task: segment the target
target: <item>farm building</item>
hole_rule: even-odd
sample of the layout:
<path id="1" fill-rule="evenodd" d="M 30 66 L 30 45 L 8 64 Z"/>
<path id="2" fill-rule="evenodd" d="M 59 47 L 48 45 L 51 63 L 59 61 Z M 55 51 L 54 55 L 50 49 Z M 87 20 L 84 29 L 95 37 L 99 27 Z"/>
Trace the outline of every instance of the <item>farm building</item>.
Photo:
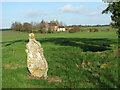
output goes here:
<path id="1" fill-rule="evenodd" d="M 51 26 L 53 29 L 54 30 L 56 31 L 58 27 L 59 26 L 55 23 L 48 23 L 48 28 Z"/>
<path id="2" fill-rule="evenodd" d="M 45 26 L 45 30 L 49 31 L 47 30 L 50 28 L 54 31 L 66 31 L 66 30 L 64 26 L 59 26 L 55 23 L 45 23 L 46 25 Z"/>
<path id="3" fill-rule="evenodd" d="M 59 26 L 57 29 L 57 31 L 66 31 L 64 26 Z"/>

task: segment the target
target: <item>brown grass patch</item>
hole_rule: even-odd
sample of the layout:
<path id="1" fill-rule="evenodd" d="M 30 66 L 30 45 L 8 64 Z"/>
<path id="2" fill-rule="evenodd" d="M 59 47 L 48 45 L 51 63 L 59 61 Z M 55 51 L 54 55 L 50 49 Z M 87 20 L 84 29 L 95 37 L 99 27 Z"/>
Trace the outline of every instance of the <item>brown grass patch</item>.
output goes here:
<path id="1" fill-rule="evenodd" d="M 101 53 L 103 53 L 99 51 L 95 53 L 99 54 Z"/>
<path id="2" fill-rule="evenodd" d="M 80 52 L 84 54 L 85 53 L 87 52 Z"/>
<path id="3" fill-rule="evenodd" d="M 15 69 L 20 68 L 27 67 L 27 66 L 23 64 L 19 65 L 21 64 L 9 63 L 11 64 L 8 64 L 4 66 L 2 66 L 6 69 Z"/>
<path id="4" fill-rule="evenodd" d="M 0 45 L 0 49 L 3 49 L 2 45 L 1 47 Z"/>
<path id="5" fill-rule="evenodd" d="M 18 68 L 19 68 L 28 67 L 22 63 L 20 64 L 10 63 L 13 65 Z"/>
<path id="6" fill-rule="evenodd" d="M 95 77 L 99 77 L 99 74 L 91 74 Z"/>
<path id="7" fill-rule="evenodd" d="M 106 56 L 106 54 L 102 54 L 104 55 L 99 55 L 102 56 Z"/>
<path id="8" fill-rule="evenodd" d="M 48 77 L 48 81 L 49 83 L 54 82 L 61 82 L 63 81 L 59 78 L 61 77 Z"/>
<path id="9" fill-rule="evenodd" d="M 31 79 L 38 79 L 36 80 L 41 79 L 43 78 L 32 76 L 34 75 L 29 75 L 28 78 Z"/>
<path id="10" fill-rule="evenodd" d="M 112 55 L 116 56 L 120 55 L 120 48 L 119 48 L 115 50 L 114 49 L 114 54 Z"/>
<path id="11" fill-rule="evenodd" d="M 55 76 L 57 77 L 48 77 L 47 81 L 48 79 L 48 83 L 55 82 L 62 82 L 62 81 L 59 77 Z M 32 79 L 36 79 L 39 80 L 44 78 L 42 77 L 36 77 L 32 75 L 30 75 L 26 78 Z"/>
<path id="12" fill-rule="evenodd" d="M 120 55 L 120 48 L 113 50 L 113 53 L 110 54 L 110 56 L 115 56 L 113 57 Z"/>
<path id="13" fill-rule="evenodd" d="M 5 67 L 7 69 L 17 69 L 17 67 L 10 66 L 8 63 Z"/>

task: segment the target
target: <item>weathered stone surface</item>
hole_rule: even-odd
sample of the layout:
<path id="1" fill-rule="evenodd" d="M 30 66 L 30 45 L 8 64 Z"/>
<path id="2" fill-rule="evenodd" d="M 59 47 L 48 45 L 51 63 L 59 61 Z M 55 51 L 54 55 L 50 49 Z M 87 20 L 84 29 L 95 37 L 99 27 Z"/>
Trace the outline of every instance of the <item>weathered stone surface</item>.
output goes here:
<path id="1" fill-rule="evenodd" d="M 36 42 L 35 37 L 33 33 L 30 33 L 29 36 L 29 41 L 26 45 L 27 61 L 28 70 L 30 71 L 31 75 L 35 76 L 36 77 L 40 77 L 38 78 L 44 77 L 46 80 L 47 78 L 48 65 L 46 60 L 43 54 L 43 48 L 41 48 L 41 44 L 37 41 Z"/>

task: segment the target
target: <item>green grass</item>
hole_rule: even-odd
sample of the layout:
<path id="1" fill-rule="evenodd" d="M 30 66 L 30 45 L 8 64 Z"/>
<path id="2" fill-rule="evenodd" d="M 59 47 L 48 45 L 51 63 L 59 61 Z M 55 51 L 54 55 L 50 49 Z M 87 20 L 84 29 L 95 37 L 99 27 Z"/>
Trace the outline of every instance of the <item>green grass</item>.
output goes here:
<path id="1" fill-rule="evenodd" d="M 117 36 L 115 31 L 105 32 L 90 32 L 66 33 L 66 32 L 51 34 L 43 34 L 35 33 L 36 40 L 37 40 L 41 43 L 42 47 L 44 50 L 44 54 L 46 59 L 48 63 L 49 70 L 48 71 L 48 80 L 29 78 L 30 73 L 27 69 L 26 63 L 27 57 L 26 52 L 25 54 L 26 45 L 28 42 L 28 33 L 19 32 L 13 31 L 3 31 L 2 34 L 2 87 L 5 88 L 107 88 L 116 88 L 118 87 L 117 82 L 118 84 L 117 61 L 118 59 L 116 50 L 118 46 L 117 43 Z M 56 80 L 56 76 L 60 80 L 62 81 L 60 82 L 55 82 L 55 81 L 49 82 L 49 79 L 52 78 Z M 111 45 L 110 46 L 103 46 L 103 44 Z M 84 64 L 82 63 L 85 62 Z"/>
<path id="2" fill-rule="evenodd" d="M 91 29 L 98 29 L 100 33 L 101 32 L 107 32 L 108 28 L 109 29 L 113 31 L 116 31 L 116 29 L 112 28 L 109 26 L 103 26 L 101 27 L 80 27 L 81 30 L 86 31 L 90 30 Z"/>

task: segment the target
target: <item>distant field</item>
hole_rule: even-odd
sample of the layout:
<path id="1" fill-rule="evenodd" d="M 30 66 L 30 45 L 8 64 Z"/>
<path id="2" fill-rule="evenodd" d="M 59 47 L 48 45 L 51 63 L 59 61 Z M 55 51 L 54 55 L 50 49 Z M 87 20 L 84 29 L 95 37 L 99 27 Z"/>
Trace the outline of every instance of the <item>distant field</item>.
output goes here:
<path id="1" fill-rule="evenodd" d="M 44 50 L 44 54 L 46 59 L 48 63 L 49 70 L 48 71 L 48 80 L 39 79 L 37 78 L 31 77 L 26 65 L 27 56 L 25 52 L 26 47 L 26 43 L 28 43 L 28 33 L 12 31 L 3 31 L 2 34 L 2 41 L 0 44 L 2 44 L 2 48 L 1 46 L 2 52 L 2 87 L 5 88 L 107 88 L 105 87 L 112 88 L 117 88 L 118 86 L 118 74 L 117 59 L 118 61 L 117 54 L 117 46 L 118 48 L 117 41 L 117 35 L 115 31 L 105 32 L 85 32 L 71 33 L 65 32 L 50 34 L 45 34 L 35 33 L 36 40 L 37 40 L 41 43 L 42 47 Z"/>
<path id="2" fill-rule="evenodd" d="M 90 29 L 98 29 L 100 33 L 101 32 L 109 30 L 107 29 L 112 29 L 110 30 L 115 31 L 115 29 L 114 29 L 109 26 L 105 26 L 101 27 L 80 27 L 80 29 L 82 29 L 84 31 L 88 31 Z"/>

